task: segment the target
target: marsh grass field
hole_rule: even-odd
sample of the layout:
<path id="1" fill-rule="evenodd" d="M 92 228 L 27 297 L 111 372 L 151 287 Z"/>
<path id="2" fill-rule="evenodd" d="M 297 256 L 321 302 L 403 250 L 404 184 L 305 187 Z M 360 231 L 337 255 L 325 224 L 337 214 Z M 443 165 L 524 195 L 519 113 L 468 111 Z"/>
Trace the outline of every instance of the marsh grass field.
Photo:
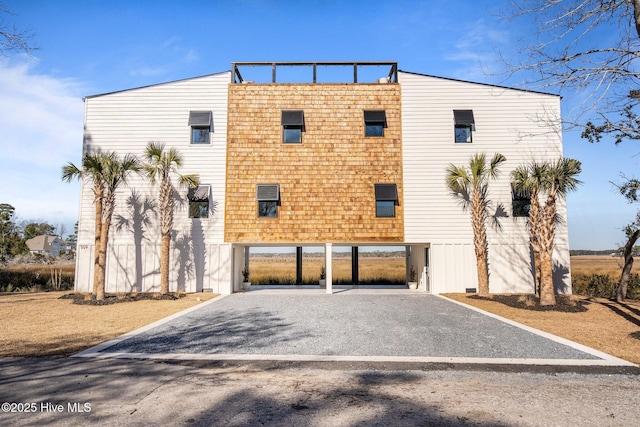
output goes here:
<path id="1" fill-rule="evenodd" d="M 623 265 L 623 257 L 616 257 L 600 255 L 578 255 L 576 256 L 571 256 L 571 265 L 572 273 L 585 275 L 600 274 L 605 274 L 612 275 L 619 279 Z M 636 257 L 634 261 L 633 273 L 638 273 L 640 270 L 639 261 Z"/>
<path id="2" fill-rule="evenodd" d="M 250 260 L 250 279 L 253 284 L 295 283 L 296 267 L 295 254 L 281 254 L 277 256 L 258 254 L 252 254 Z M 614 283 L 619 280 L 621 272 L 623 259 L 619 257 L 596 255 L 580 255 L 571 257 L 572 282 L 580 285 L 594 275 L 608 275 Z M 405 257 L 397 254 L 389 254 L 389 256 L 361 256 L 359 260 L 359 275 L 360 281 L 374 281 L 378 279 L 384 279 L 404 283 L 406 278 Z M 303 283 L 308 284 L 316 284 L 320 275 L 320 271 L 325 259 L 319 255 L 309 256 L 305 254 L 303 258 Z M 333 271 L 333 280 L 337 282 L 349 282 L 351 278 L 351 259 L 350 254 L 341 254 L 334 257 L 332 265 Z M 637 274 L 640 270 L 640 262 L 636 261 L 632 272 Z"/>
<path id="3" fill-rule="evenodd" d="M 250 282 L 255 285 L 274 284 L 293 284 L 296 280 L 296 262 L 295 253 L 276 256 L 250 255 Z M 360 282 L 370 282 L 379 281 L 389 283 L 405 284 L 405 256 L 360 256 L 359 261 L 359 276 Z M 324 258 L 315 254 L 311 256 L 303 254 L 303 284 L 317 284 L 320 277 L 321 269 L 324 264 Z M 332 278 L 335 283 L 346 282 L 351 282 L 351 273 L 352 263 L 350 254 L 334 256 L 332 263 Z"/>
<path id="4" fill-rule="evenodd" d="M 73 288 L 75 273 L 75 263 L 71 262 L 57 264 L 25 264 L 4 266 L 0 266 L 0 292 L 26 292 L 46 290 L 67 290 Z"/>

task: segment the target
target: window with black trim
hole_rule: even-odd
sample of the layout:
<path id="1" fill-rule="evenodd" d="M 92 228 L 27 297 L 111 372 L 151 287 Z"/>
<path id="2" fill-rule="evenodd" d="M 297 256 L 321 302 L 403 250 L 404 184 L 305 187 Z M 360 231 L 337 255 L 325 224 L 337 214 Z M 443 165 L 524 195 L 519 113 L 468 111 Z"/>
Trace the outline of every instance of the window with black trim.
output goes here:
<path id="1" fill-rule="evenodd" d="M 395 217 L 395 207 L 398 202 L 397 184 L 375 184 L 376 214 L 376 218 L 391 218 Z"/>
<path id="2" fill-rule="evenodd" d="M 384 137 L 384 130 L 387 126 L 386 116 L 386 112 L 383 110 L 365 110 L 364 113 L 365 137 Z"/>
<path id="3" fill-rule="evenodd" d="M 279 184 L 258 184 L 256 192 L 256 198 L 258 205 L 258 217 L 263 218 L 278 218 L 278 207 L 280 203 L 280 197 Z"/>
<path id="4" fill-rule="evenodd" d="M 531 205 L 531 200 L 529 192 L 523 192 L 512 189 L 512 213 L 513 217 L 529 217 L 529 213 Z"/>
<path id="5" fill-rule="evenodd" d="M 210 196 L 211 190 L 210 185 L 199 185 L 195 188 L 191 188 L 188 193 L 189 207 L 189 218 L 208 218 L 210 209 Z"/>
<path id="6" fill-rule="evenodd" d="M 304 112 L 301 110 L 283 110 L 282 113 L 281 123 L 283 127 L 283 143 L 302 143 L 302 132 L 304 132 Z"/>
<path id="7" fill-rule="evenodd" d="M 210 134 L 212 131 L 212 126 L 213 124 L 211 111 L 190 111 L 189 120 L 188 124 L 191 128 L 191 144 L 210 144 Z"/>
<path id="8" fill-rule="evenodd" d="M 472 143 L 472 131 L 475 130 L 475 123 L 474 119 L 473 110 L 454 110 L 454 119 L 455 143 Z"/>

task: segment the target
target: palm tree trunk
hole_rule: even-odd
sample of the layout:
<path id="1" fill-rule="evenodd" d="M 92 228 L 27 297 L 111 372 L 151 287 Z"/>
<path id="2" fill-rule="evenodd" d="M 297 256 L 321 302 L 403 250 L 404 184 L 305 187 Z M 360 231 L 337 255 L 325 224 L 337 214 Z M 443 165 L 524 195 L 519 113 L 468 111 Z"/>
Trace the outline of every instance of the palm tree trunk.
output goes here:
<path id="1" fill-rule="evenodd" d="M 161 249 L 161 276 L 160 293 L 164 295 L 169 293 L 169 273 L 170 251 L 170 245 L 171 237 L 170 233 L 164 234 L 164 232 L 162 236 Z"/>
<path id="2" fill-rule="evenodd" d="M 555 305 L 556 301 L 553 282 L 552 252 L 546 250 L 541 252 L 541 276 L 540 299 L 540 305 L 546 306 L 549 305 Z"/>
<path id="3" fill-rule="evenodd" d="M 538 195 L 538 191 L 535 188 L 531 190 L 531 194 L 529 216 L 530 242 L 533 252 L 534 257 L 533 261 L 534 279 L 534 292 L 538 297 L 540 294 L 541 283 L 542 279 L 541 262 L 539 235 L 541 227 L 541 212 Z"/>
<path id="4" fill-rule="evenodd" d="M 478 286 L 478 295 L 485 297 L 489 296 L 489 284 L 488 261 L 488 245 L 485 224 L 485 213 L 479 191 L 474 191 L 471 202 L 471 209 L 472 225 L 474 236 L 474 246 L 477 264 Z"/>
<path id="5" fill-rule="evenodd" d="M 553 280 L 553 256 L 555 232 L 555 220 L 556 208 L 555 203 L 556 199 L 554 194 L 549 194 L 543 210 L 541 214 L 541 221 L 538 228 L 537 239 L 540 249 L 541 282 L 540 287 L 540 305 L 556 305 L 555 291 Z"/>
<path id="6" fill-rule="evenodd" d="M 104 300 L 105 294 L 106 266 L 106 257 L 108 242 L 108 231 L 110 224 L 110 217 L 102 221 L 100 246 L 98 252 L 98 264 L 97 266 L 99 274 L 97 279 L 96 288 L 96 300 L 100 301 Z"/>
<path id="7" fill-rule="evenodd" d="M 160 193 L 161 215 L 161 234 L 162 238 L 161 255 L 161 285 L 160 294 L 168 294 L 169 290 L 169 275 L 170 253 L 171 231 L 172 231 L 174 204 L 171 181 L 168 175 L 168 171 L 165 171 L 165 175 L 161 183 Z"/>
<path id="8" fill-rule="evenodd" d="M 95 223 L 94 246 L 94 262 L 93 289 L 93 294 L 97 295 L 97 287 L 102 273 L 99 267 L 99 250 L 101 243 L 101 239 L 103 200 L 103 190 L 102 185 L 97 185 L 94 187 L 95 209 Z"/>
<path id="9" fill-rule="evenodd" d="M 115 205 L 114 194 L 110 194 L 103 200 L 102 213 L 102 224 L 100 236 L 101 237 L 98 255 L 98 263 L 99 275 L 96 290 L 96 300 L 100 301 L 104 299 L 105 294 L 106 268 L 107 250 L 108 246 L 109 230 Z"/>
<path id="10" fill-rule="evenodd" d="M 535 291 L 534 289 L 535 295 L 540 296 L 540 291 L 542 279 L 541 258 L 540 251 L 534 249 L 534 275 L 535 285 L 534 283 Z"/>

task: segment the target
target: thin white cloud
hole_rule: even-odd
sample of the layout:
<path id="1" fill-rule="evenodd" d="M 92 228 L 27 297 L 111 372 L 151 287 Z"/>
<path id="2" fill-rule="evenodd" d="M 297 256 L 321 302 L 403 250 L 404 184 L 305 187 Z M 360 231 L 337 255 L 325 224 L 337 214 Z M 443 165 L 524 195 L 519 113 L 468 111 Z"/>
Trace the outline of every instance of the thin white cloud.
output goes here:
<path id="1" fill-rule="evenodd" d="M 461 28 L 459 39 L 454 44 L 453 48 L 445 57 L 446 60 L 466 64 L 454 72 L 455 77 L 470 80 L 486 80 L 488 75 L 498 73 L 500 61 L 498 51 L 508 45 L 509 41 L 509 32 L 504 30 L 497 29 L 493 26 L 489 26 L 485 21 L 481 19 Z"/>
<path id="2" fill-rule="evenodd" d="M 153 63 L 144 62 L 147 60 L 149 51 L 145 49 L 144 55 L 140 54 L 136 54 L 127 61 L 129 69 L 129 75 L 133 77 L 158 77 L 161 81 L 163 76 L 168 76 L 187 65 L 197 63 L 200 59 L 196 50 L 192 48 L 185 48 L 181 43 L 183 37 L 174 36 L 161 43 L 156 47 L 152 48 L 156 53 L 152 55 Z M 171 77 L 166 78 L 171 79 Z"/>
<path id="3" fill-rule="evenodd" d="M 53 224 L 64 223 L 68 228 L 76 221 L 78 210 L 79 184 L 70 185 L 60 181 L 60 168 L 69 160 L 77 164 L 81 158 L 83 130 L 83 114 L 84 108 L 81 96 L 82 87 L 72 80 L 52 77 L 34 71 L 35 61 L 27 59 L 18 60 L 0 59 L 0 142 L 0 169 L 3 178 L 0 182 L 0 203 L 8 203 L 16 207 L 16 214 L 23 219 L 43 219 Z"/>

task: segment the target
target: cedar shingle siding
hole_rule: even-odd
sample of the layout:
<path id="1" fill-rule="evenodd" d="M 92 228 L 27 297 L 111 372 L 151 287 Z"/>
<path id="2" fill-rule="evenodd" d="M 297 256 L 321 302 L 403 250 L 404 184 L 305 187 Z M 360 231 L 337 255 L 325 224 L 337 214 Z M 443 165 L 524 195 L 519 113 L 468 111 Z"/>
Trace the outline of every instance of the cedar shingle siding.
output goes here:
<path id="1" fill-rule="evenodd" d="M 229 88 L 225 230 L 226 242 L 403 242 L 401 107 L 400 85 L 396 84 L 231 84 Z M 255 193 L 257 184 L 280 184 L 280 203 L 278 218 L 258 218 Z M 374 186 L 378 183 L 395 183 L 399 192 L 396 218 L 376 218 Z M 301 144 L 282 144 L 282 110 L 300 110 L 304 112 L 304 130 Z M 364 110 L 385 110 L 387 124 L 383 138 L 364 137 Z"/>

